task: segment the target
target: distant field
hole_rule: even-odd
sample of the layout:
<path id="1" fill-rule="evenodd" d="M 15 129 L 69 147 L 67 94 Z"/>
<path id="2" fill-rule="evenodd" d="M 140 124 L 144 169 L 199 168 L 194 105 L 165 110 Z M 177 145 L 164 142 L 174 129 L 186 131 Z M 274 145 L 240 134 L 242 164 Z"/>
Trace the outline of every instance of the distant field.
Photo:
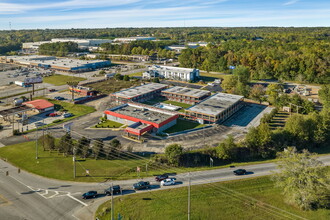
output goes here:
<path id="1" fill-rule="evenodd" d="M 66 82 L 73 81 L 82 81 L 87 79 L 85 78 L 72 76 L 62 75 L 57 74 L 52 76 L 46 77 L 43 78 L 43 82 L 55 85 L 56 86 L 64 85 L 68 83 Z"/>
<path id="2" fill-rule="evenodd" d="M 91 84 L 87 85 L 92 88 L 103 93 L 104 94 L 110 94 L 121 90 L 127 88 L 140 85 L 140 82 L 134 81 L 126 81 L 120 80 L 116 81 L 115 79 L 111 78 L 111 79 L 104 81 Z"/>
<path id="3" fill-rule="evenodd" d="M 292 206 L 285 203 L 280 189 L 274 187 L 273 183 L 268 176 L 235 181 L 192 186 L 191 189 L 191 219 L 202 220 L 218 220 L 222 219 L 227 220 L 247 220 L 262 219 L 267 220 L 294 219 L 328 220 L 330 215 L 330 210 L 323 209 L 315 211 L 302 211 Z M 128 195 L 115 198 L 115 216 L 122 215 L 123 219 L 164 220 L 170 219 L 181 220 L 187 219 L 187 187 L 177 188 L 172 188 L 169 186 L 167 190 L 148 192 Z M 105 220 L 110 219 L 111 201 L 109 200 L 98 208 L 96 215 L 100 220 Z"/>
<path id="4" fill-rule="evenodd" d="M 142 76 L 143 72 L 142 70 L 142 72 L 138 72 L 129 74 L 130 77 L 137 76 Z"/>

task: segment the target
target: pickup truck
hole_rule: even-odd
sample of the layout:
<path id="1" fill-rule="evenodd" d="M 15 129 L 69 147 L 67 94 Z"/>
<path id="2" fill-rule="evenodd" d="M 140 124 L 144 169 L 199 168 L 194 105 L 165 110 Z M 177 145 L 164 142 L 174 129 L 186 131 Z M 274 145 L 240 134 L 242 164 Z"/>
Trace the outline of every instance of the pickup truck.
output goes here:
<path id="1" fill-rule="evenodd" d="M 147 180 L 147 182 L 140 181 L 140 182 L 133 184 L 133 189 L 136 190 L 146 189 L 150 188 L 150 184 Z"/>
<path id="2" fill-rule="evenodd" d="M 112 191 L 114 193 L 112 194 L 117 194 L 122 193 L 122 191 L 119 185 L 115 185 L 114 187 L 113 185 L 113 190 L 111 186 L 110 188 L 104 190 L 104 194 L 109 195 L 111 195 Z"/>

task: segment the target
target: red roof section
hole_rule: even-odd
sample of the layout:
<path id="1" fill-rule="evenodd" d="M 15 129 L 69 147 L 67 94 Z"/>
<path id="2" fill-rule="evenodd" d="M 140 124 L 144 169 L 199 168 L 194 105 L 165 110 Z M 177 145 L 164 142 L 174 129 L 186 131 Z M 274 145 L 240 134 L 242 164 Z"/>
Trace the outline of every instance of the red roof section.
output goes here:
<path id="1" fill-rule="evenodd" d="M 50 102 L 46 100 L 40 99 L 37 100 L 35 100 L 23 103 L 26 105 L 29 105 L 39 110 L 40 110 L 52 107 L 55 105 Z"/>

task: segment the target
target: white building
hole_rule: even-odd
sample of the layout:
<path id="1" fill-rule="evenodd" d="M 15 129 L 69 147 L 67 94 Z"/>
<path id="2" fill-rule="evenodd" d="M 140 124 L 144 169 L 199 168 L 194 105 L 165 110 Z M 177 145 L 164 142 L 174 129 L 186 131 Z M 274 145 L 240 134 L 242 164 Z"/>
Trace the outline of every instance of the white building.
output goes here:
<path id="1" fill-rule="evenodd" d="M 143 40 L 154 40 L 157 38 L 153 37 L 128 37 L 124 38 L 116 38 L 115 37 L 114 42 L 129 43 L 134 41 Z"/>
<path id="2" fill-rule="evenodd" d="M 25 43 L 24 42 L 22 47 L 24 52 L 38 52 L 40 44 L 41 45 L 47 43 L 66 42 L 72 42 L 77 43 L 79 48 L 82 49 L 96 50 L 101 44 L 106 43 L 112 43 L 113 41 L 109 39 L 88 39 L 68 38 L 55 38 L 53 39 L 51 39 L 51 41 L 30 42 Z"/>
<path id="3" fill-rule="evenodd" d="M 199 74 L 199 69 L 186 68 L 174 67 L 170 66 L 166 66 L 152 65 L 154 66 L 149 66 L 147 71 L 143 73 L 143 78 L 151 78 L 156 77 L 165 78 L 183 81 L 194 81 L 198 79 L 200 75 Z"/>
<path id="4" fill-rule="evenodd" d="M 183 51 L 181 50 L 187 49 L 189 48 L 194 49 L 200 46 L 196 45 L 186 45 L 188 46 L 184 45 L 169 45 L 171 46 L 166 46 L 165 49 L 177 52 L 177 53 L 181 53 Z"/>

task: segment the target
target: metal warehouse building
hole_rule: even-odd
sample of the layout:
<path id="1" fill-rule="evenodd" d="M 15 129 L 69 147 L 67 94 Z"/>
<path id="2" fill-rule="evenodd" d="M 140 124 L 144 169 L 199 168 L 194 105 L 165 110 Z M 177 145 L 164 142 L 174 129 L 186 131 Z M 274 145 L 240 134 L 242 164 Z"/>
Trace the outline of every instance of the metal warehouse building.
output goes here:
<path id="1" fill-rule="evenodd" d="M 201 101 L 211 95 L 211 92 L 203 90 L 190 88 L 182 87 L 178 86 L 174 86 L 161 92 L 162 96 L 166 97 L 168 100 L 186 103 L 189 104 L 195 104 Z"/>
<path id="2" fill-rule="evenodd" d="M 57 58 L 53 56 L 43 56 L 33 55 L 31 56 L 9 56 L 5 58 L 7 63 L 14 63 L 22 65 L 39 67 L 49 69 L 72 72 L 79 72 L 93 70 L 97 68 L 100 68 L 111 65 L 111 62 L 107 60 L 83 60 L 64 58 Z"/>
<path id="3" fill-rule="evenodd" d="M 242 96 L 223 93 L 218 93 L 191 107 L 186 110 L 186 116 L 193 119 L 199 121 L 200 123 L 204 123 L 206 121 L 210 123 L 222 122 L 228 118 L 242 107 L 242 101 L 244 97 Z"/>
<path id="4" fill-rule="evenodd" d="M 115 121 L 129 126 L 125 130 L 125 132 L 128 136 L 133 135 L 138 137 L 139 140 L 140 136 L 147 132 L 154 133 L 158 133 L 163 131 L 175 125 L 179 116 L 174 112 L 169 111 L 156 108 L 136 103 L 127 103 L 108 110 L 104 112 L 108 120 Z"/>
<path id="5" fill-rule="evenodd" d="M 163 84 L 157 83 L 148 83 L 150 84 L 146 84 L 139 86 L 127 89 L 111 94 L 110 93 L 111 98 L 117 102 L 117 103 L 136 102 L 141 102 L 149 100 L 155 97 L 161 96 L 160 95 L 162 90 L 166 89 L 168 86 Z"/>

